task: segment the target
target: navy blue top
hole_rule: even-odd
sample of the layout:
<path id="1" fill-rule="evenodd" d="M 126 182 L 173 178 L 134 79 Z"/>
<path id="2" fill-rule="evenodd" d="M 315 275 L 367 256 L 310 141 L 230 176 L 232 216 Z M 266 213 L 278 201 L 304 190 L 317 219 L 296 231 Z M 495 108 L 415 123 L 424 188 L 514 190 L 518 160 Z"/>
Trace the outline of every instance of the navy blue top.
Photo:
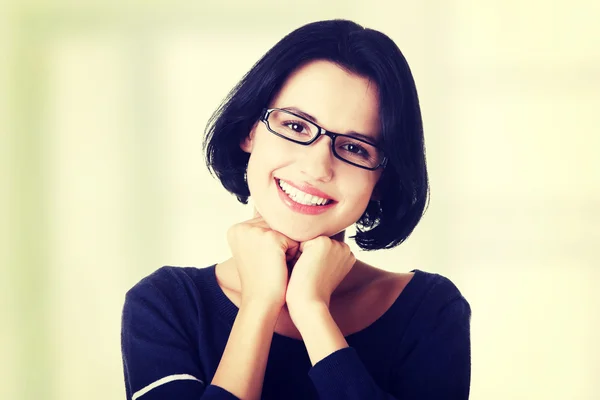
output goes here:
<path id="1" fill-rule="evenodd" d="M 274 333 L 266 369 L 262 395 L 262 400 L 329 399 L 465 400 L 469 397 L 471 367 L 470 338 L 471 306 L 453 283 L 441 275 L 416 269 L 412 278 L 391 307 L 375 322 L 361 331 L 345 336 L 350 347 L 336 351 L 312 366 L 303 341 Z M 214 265 L 207 268 L 179 267 L 163 267 L 143 279 L 127 292 L 123 309 L 121 339 L 127 400 L 180 400 L 237 399 L 231 393 L 211 383 L 222 355 L 238 310 L 218 285 Z"/>

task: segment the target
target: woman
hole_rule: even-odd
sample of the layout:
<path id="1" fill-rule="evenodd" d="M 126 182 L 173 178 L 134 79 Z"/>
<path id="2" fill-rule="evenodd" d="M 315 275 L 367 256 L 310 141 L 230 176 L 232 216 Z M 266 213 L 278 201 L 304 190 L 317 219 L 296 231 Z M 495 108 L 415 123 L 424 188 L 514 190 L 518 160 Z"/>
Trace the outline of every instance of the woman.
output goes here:
<path id="1" fill-rule="evenodd" d="M 128 399 L 468 399 L 470 383 L 470 306 L 452 282 L 437 274 L 416 270 L 406 273 L 390 273 L 355 259 L 344 239 L 345 228 L 357 223 L 356 242 L 361 249 L 372 250 L 395 247 L 408 237 L 424 213 L 428 189 L 420 109 L 412 75 L 399 49 L 386 35 L 345 20 L 313 22 L 294 31 L 277 43 L 244 77 L 210 121 L 205 144 L 208 165 L 229 191 L 245 204 L 251 195 L 254 202 L 254 218 L 229 228 L 227 238 L 233 257 L 208 269 L 164 267 L 139 282 L 127 293 L 123 312 L 122 349 Z"/>

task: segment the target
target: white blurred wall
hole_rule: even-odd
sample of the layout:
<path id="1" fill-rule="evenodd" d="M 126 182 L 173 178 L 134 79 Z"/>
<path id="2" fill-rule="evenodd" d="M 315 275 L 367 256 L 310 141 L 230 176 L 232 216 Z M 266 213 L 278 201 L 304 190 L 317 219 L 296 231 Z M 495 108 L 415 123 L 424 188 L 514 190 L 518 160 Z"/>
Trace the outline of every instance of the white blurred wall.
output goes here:
<path id="1" fill-rule="evenodd" d="M 472 400 L 553 399 L 593 400 L 600 398 L 600 312 L 598 247 L 600 240 L 600 166 L 595 157 L 600 147 L 600 31 L 595 25 L 600 16 L 598 2 L 580 0 L 567 2 L 467 1 L 332 2 L 306 1 L 292 6 L 269 0 L 250 2 L 87 2 L 83 5 L 58 0 L 5 4 L 0 11 L 0 207 L 0 301 L 1 399 L 124 399 L 119 330 L 125 290 L 162 265 L 206 267 L 229 256 L 224 235 L 228 226 L 251 215 L 206 172 L 201 146 L 206 121 L 228 91 L 264 52 L 290 31 L 313 20 L 341 17 L 383 31 L 396 41 L 411 65 L 422 103 L 432 195 L 426 216 L 406 243 L 391 251 L 365 254 L 356 250 L 358 257 L 388 270 L 405 271 L 416 268 L 445 275 L 456 283 L 472 306 Z"/>

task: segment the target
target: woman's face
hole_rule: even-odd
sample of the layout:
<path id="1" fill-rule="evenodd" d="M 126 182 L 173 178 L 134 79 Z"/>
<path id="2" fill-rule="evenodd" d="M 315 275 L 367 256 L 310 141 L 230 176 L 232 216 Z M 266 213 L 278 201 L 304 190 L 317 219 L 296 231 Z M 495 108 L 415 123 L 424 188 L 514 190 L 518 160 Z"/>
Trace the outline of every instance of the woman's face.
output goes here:
<path id="1" fill-rule="evenodd" d="M 357 221 L 365 210 L 381 173 L 381 169 L 372 171 L 356 167 L 336 158 L 331 151 L 331 138 L 323 135 L 309 146 L 300 145 L 279 137 L 270 132 L 262 122 L 257 122 L 248 136 L 241 144 L 241 148 L 250 154 L 247 177 L 250 192 L 255 207 L 272 229 L 280 232 L 294 240 L 302 242 L 323 235 L 332 236 L 342 231 Z M 305 112 L 315 118 L 314 122 L 329 131 L 343 134 L 360 133 L 377 141 L 380 134 L 377 87 L 366 78 L 349 73 L 332 62 L 318 60 L 306 64 L 291 74 L 269 107 L 274 108 L 295 108 L 297 113 Z M 293 200 L 320 202 L 317 198 L 310 199 L 301 192 L 307 192 L 318 197 L 330 199 L 327 205 L 301 205 Z"/>

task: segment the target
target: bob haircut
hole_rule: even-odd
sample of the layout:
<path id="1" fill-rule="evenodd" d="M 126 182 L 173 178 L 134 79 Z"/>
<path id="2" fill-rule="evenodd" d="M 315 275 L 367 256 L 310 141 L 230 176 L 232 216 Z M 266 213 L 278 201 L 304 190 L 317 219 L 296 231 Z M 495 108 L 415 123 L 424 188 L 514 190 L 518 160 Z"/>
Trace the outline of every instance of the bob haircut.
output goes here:
<path id="1" fill-rule="evenodd" d="M 372 250 L 396 247 L 410 235 L 422 217 L 429 198 L 429 189 L 421 113 L 416 89 L 410 69 L 400 50 L 390 38 L 381 32 L 363 27 L 351 21 L 337 19 L 310 23 L 295 30 L 284 37 L 261 58 L 231 91 L 209 120 L 205 131 L 204 148 L 208 168 L 239 201 L 246 205 L 250 194 L 245 175 L 250 155 L 241 150 L 240 144 L 259 119 L 262 109 L 267 108 L 289 75 L 300 66 L 314 60 L 328 60 L 354 74 L 368 78 L 377 84 L 379 95 L 379 107 L 382 143 L 388 162 L 375 188 L 376 200 L 371 200 L 362 216 L 356 223 L 357 233 L 353 238 L 362 250 Z"/>

